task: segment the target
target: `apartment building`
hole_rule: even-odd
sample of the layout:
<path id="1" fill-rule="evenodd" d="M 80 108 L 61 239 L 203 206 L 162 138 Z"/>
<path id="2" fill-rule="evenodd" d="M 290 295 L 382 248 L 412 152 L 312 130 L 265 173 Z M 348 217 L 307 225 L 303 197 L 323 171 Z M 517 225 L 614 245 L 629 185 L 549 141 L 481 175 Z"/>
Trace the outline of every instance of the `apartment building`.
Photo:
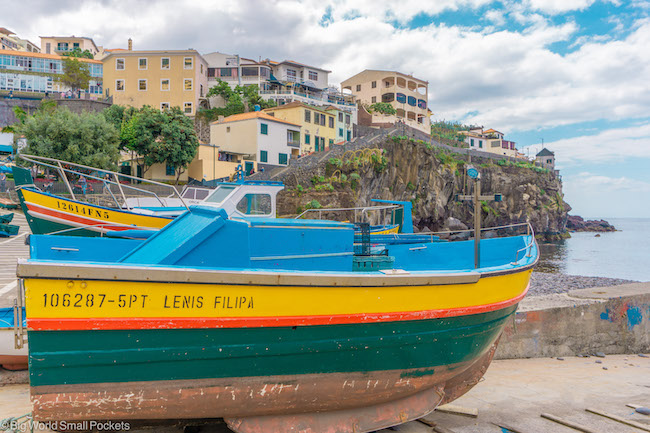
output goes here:
<path id="1" fill-rule="evenodd" d="M 63 58 L 55 54 L 46 54 L 34 52 L 7 50 L 0 50 L 0 90 L 14 93 L 39 94 L 58 92 L 66 92 L 70 89 L 58 80 L 63 73 Z M 100 98 L 103 94 L 103 66 L 101 61 L 81 58 L 78 60 L 88 65 L 91 77 L 88 88 L 83 90 L 91 98 Z"/>
<path id="2" fill-rule="evenodd" d="M 359 115 L 359 123 L 369 126 L 387 126 L 402 122 L 427 134 L 431 134 L 430 113 L 428 106 L 428 82 L 396 71 L 370 70 L 365 70 L 345 80 L 341 84 L 343 91 L 354 95 L 359 103 L 364 104 L 364 116 Z M 383 102 L 391 104 L 396 110 L 396 115 L 389 115 L 368 112 L 365 108 L 377 102 Z"/>
<path id="3" fill-rule="evenodd" d="M 324 106 L 331 105 L 341 110 L 347 111 L 351 116 L 352 124 L 356 123 L 357 115 L 357 109 L 353 96 L 343 94 L 335 87 L 329 85 L 328 80 L 330 71 L 319 67 L 312 66 L 289 60 L 278 62 L 266 59 L 258 61 L 232 54 L 213 52 L 203 56 L 208 62 L 208 86 L 214 86 L 219 79 L 226 82 L 233 88 L 237 85 L 245 86 L 254 84 L 258 86 L 260 95 L 265 99 L 275 101 L 279 106 L 293 102 L 301 102 L 309 105 Z M 210 100 L 213 104 L 218 102 Z"/>
<path id="4" fill-rule="evenodd" d="M 458 131 L 465 136 L 465 141 L 470 149 L 478 150 L 512 157 L 518 157 L 518 153 L 516 147 L 516 142 L 504 140 L 504 134 L 496 130 L 492 129 L 475 128 L 467 131 Z"/>
<path id="5" fill-rule="evenodd" d="M 207 81 L 208 65 L 204 58 L 195 50 L 159 50 L 145 51 L 123 50 L 112 50 L 102 60 L 104 68 L 104 86 L 109 95 L 113 96 L 113 103 L 136 107 L 141 107 L 146 105 L 161 109 L 177 106 L 187 115 L 194 116 L 201 103 L 207 104 L 205 97 L 207 90 Z"/>
<path id="6" fill-rule="evenodd" d="M 6 28 L 0 27 L 0 49 L 4 50 L 19 51 L 34 52 L 38 53 L 40 51 L 39 47 L 34 44 L 27 39 L 23 39 L 19 37 L 14 33 Z"/>
<path id="7" fill-rule="evenodd" d="M 297 158 L 300 150 L 301 125 L 275 117 L 261 111 L 256 111 L 229 116 L 222 120 L 210 123 L 210 135 L 212 144 L 218 147 L 220 156 L 224 152 L 230 154 L 246 156 L 264 166 L 278 166 L 287 165 L 290 158 Z M 250 173 L 253 165 L 244 167 L 246 173 Z"/>
<path id="8" fill-rule="evenodd" d="M 301 126 L 300 149 L 300 155 L 327 150 L 332 145 L 337 143 L 337 113 L 329 112 L 323 108 L 302 103 L 297 101 L 264 110 L 266 114 Z"/>
<path id="9" fill-rule="evenodd" d="M 94 57 L 101 51 L 95 43 L 92 38 L 82 37 L 77 37 L 73 35 L 71 36 L 40 36 L 41 42 L 41 52 L 47 54 L 56 54 L 61 55 L 72 51 L 78 48 L 81 52 L 88 50 Z"/>

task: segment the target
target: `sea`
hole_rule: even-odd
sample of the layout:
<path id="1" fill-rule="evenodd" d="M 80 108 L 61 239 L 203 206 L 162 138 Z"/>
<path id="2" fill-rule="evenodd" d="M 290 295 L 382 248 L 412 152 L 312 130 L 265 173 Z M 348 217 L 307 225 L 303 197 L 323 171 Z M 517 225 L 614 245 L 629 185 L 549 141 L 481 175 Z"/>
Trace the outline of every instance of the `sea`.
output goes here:
<path id="1" fill-rule="evenodd" d="M 541 272 L 562 273 L 570 275 L 591 276 L 626 279 L 638 281 L 650 281 L 650 218 L 603 218 L 616 227 L 616 232 L 597 233 L 593 232 L 581 232 L 571 233 L 571 238 L 561 241 L 540 243 L 540 261 L 535 270 Z"/>

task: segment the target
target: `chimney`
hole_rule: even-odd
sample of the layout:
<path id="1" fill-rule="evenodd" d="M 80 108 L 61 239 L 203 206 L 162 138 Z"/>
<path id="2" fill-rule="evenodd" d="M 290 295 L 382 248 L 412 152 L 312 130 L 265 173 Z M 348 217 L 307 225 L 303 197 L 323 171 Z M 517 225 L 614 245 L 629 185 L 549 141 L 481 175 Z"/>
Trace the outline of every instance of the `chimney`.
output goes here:
<path id="1" fill-rule="evenodd" d="M 128 41 L 128 50 L 131 51 L 132 51 L 133 47 L 133 42 L 131 38 L 129 38 Z"/>

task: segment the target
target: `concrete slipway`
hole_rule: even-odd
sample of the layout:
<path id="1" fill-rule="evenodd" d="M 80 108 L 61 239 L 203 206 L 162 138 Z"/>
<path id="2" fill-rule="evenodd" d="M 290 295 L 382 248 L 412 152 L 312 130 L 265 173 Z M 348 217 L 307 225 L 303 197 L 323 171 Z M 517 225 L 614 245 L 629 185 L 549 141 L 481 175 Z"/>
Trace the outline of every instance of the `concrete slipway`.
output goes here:
<path id="1" fill-rule="evenodd" d="M 478 410 L 478 418 L 436 411 L 425 418 L 428 423 L 436 425 L 435 429 L 423 422 L 415 421 L 394 428 L 395 431 L 407 433 L 439 431 L 460 433 L 505 432 L 511 431 L 526 433 L 543 432 L 558 433 L 579 431 L 540 417 L 544 412 L 581 425 L 589 431 L 606 433 L 650 431 L 650 417 L 635 413 L 626 403 L 650 407 L 650 358 L 637 354 L 650 352 L 650 282 L 610 287 L 577 290 L 562 294 L 528 297 L 521 304 L 518 312 L 505 329 L 494 361 L 482 381 L 468 393 L 452 404 Z M 0 369 L 0 420 L 30 413 L 30 406 L 26 372 L 8 372 Z M 0 277 L 8 278 L 10 273 L 15 271 L 15 258 L 28 255 L 21 238 L 9 248 L 0 248 Z M 587 412 L 588 407 L 646 425 L 644 430 Z M 228 432 L 222 423 L 208 423 L 200 429 L 205 432 Z M 180 432 L 187 423 L 181 422 L 174 426 L 165 427 L 159 426 L 146 431 Z M 0 290 L 0 306 L 9 306 L 15 290 Z M 9 288 L 10 280 L 3 280 L 0 289 Z"/>

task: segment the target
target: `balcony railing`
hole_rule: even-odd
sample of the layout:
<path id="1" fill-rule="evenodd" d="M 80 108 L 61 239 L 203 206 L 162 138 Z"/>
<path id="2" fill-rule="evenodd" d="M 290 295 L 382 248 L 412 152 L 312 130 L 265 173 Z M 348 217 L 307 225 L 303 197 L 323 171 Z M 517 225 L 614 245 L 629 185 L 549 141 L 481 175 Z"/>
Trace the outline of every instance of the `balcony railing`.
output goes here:
<path id="1" fill-rule="evenodd" d="M 300 141 L 287 141 L 287 146 L 299 148 L 300 146 Z"/>
<path id="2" fill-rule="evenodd" d="M 310 100 L 324 102 L 330 104 L 349 106 L 355 106 L 355 103 L 347 101 L 331 96 L 327 94 L 320 94 L 309 92 L 301 92 L 294 90 L 290 90 L 260 90 L 259 93 L 261 95 L 270 95 L 274 96 L 279 99 L 283 97 L 294 96 L 298 96 Z"/>

